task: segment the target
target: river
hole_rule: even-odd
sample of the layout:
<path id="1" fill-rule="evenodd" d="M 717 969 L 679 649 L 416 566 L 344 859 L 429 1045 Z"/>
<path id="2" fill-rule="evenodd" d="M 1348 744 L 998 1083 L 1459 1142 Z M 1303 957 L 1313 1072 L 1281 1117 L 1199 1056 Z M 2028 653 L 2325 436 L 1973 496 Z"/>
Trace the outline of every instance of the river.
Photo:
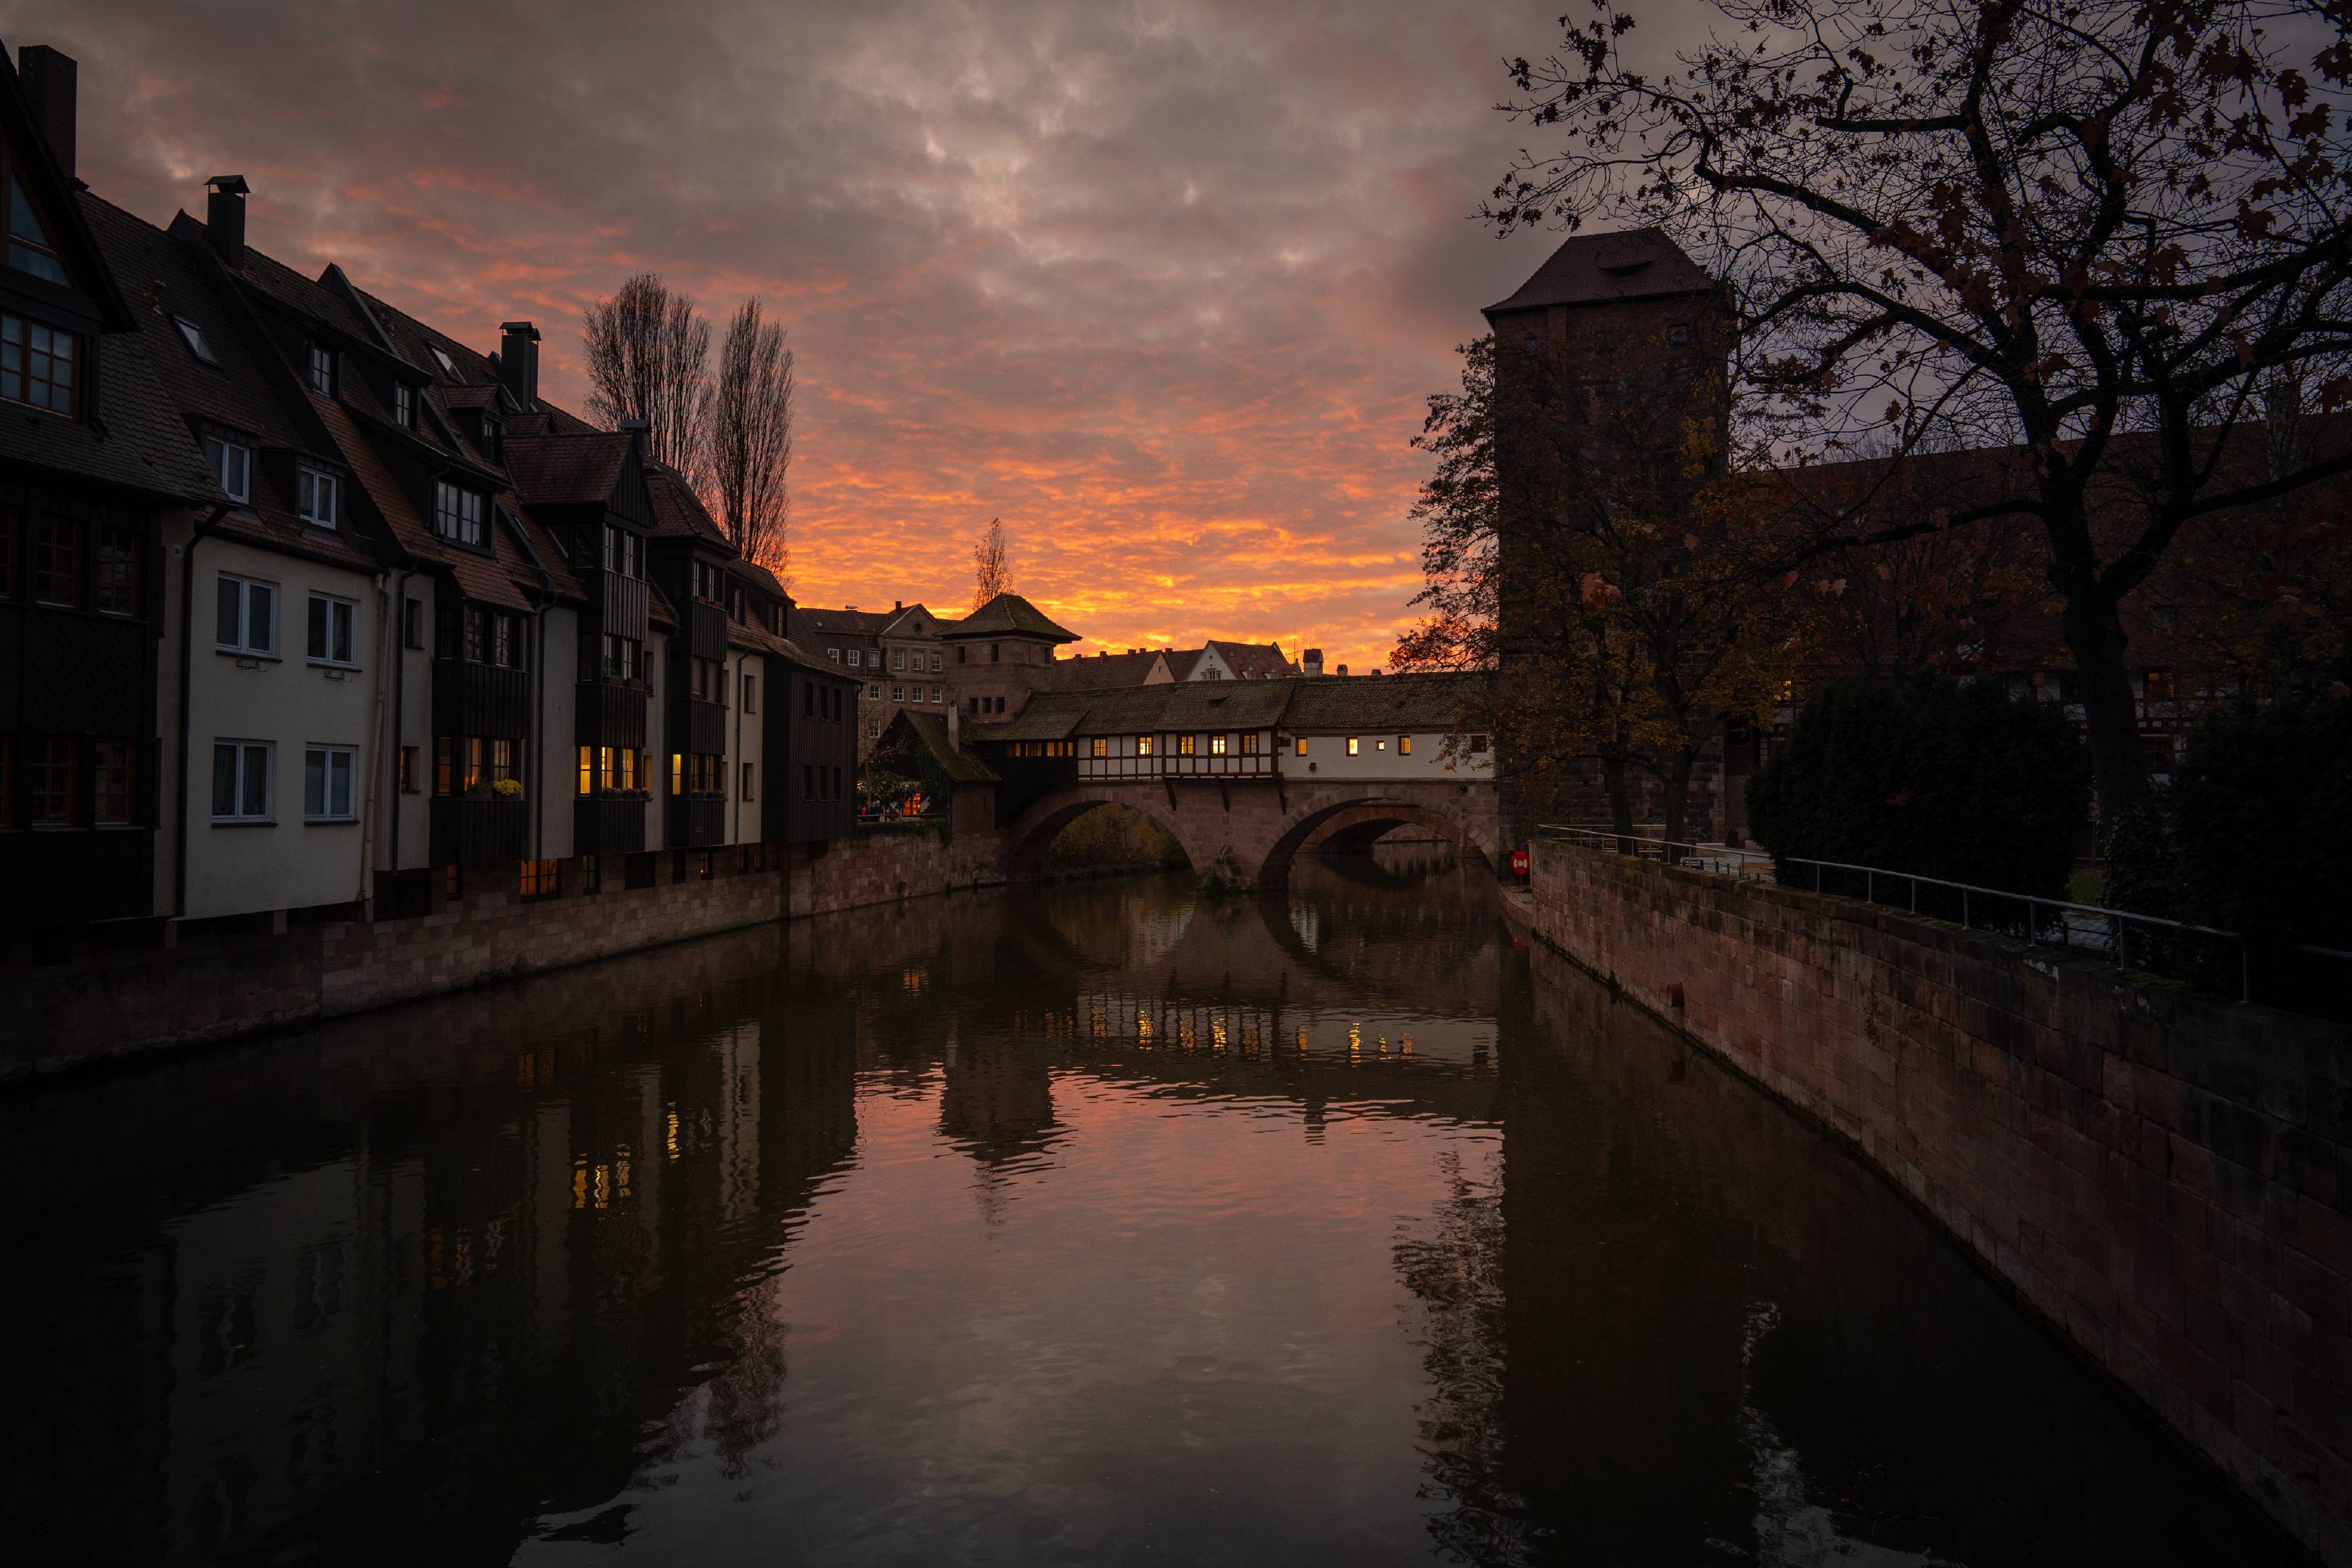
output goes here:
<path id="1" fill-rule="evenodd" d="M 58 1563 L 2248 1563 L 2288 1559 L 2253 1520 L 1878 1179 L 1803 1122 L 1555 956 L 1515 942 L 1483 875 L 1410 846 L 1299 867 L 1285 897 L 1213 901 L 1161 878 L 929 900 L 730 935 L 0 1099 L 0 1210 L 15 1266 L 0 1300 L 0 1558 Z"/>

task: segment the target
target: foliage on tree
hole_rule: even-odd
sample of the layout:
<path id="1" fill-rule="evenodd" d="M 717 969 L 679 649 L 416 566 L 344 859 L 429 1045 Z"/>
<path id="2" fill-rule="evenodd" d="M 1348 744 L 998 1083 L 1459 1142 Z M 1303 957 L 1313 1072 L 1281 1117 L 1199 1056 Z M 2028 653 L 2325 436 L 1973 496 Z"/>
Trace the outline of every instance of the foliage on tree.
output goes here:
<path id="1" fill-rule="evenodd" d="M 2294 953 L 2302 943 L 2352 952 L 2352 909 L 2345 891 L 2352 883 L 2352 705 L 2339 682 L 2333 692 L 2241 704 L 2215 714 L 2193 736 L 2170 793 L 2178 857 L 2173 905 L 2179 919 L 2243 934 L 2251 947 L 2256 999 L 2345 1016 L 2352 962 Z M 2217 991 L 2234 992 L 2240 976 L 2223 972 L 2197 976 Z"/>
<path id="2" fill-rule="evenodd" d="M 711 397 L 708 369 L 709 324 L 685 293 L 669 289 L 658 274 L 647 272 L 627 279 L 614 295 L 591 303 L 583 318 L 583 346 L 591 388 L 589 407 L 592 417 L 611 427 L 639 419 L 647 423 L 649 455 L 700 488 L 707 466 Z"/>
<path id="3" fill-rule="evenodd" d="M 1555 56 L 1513 62 L 1517 111 L 1550 139 L 1513 164 L 1486 210 L 1498 228 L 1606 219 L 1662 226 L 1726 283 L 1738 320 L 1734 374 L 1743 449 L 1782 465 L 1850 456 L 1867 441 L 1890 445 L 1889 468 L 1923 451 L 1972 449 L 1989 454 L 1929 515 L 1874 522 L 1866 505 L 1820 531 L 1811 548 L 1912 536 L 2018 516 L 2039 533 L 2038 563 L 2061 598 L 2103 801 L 2112 814 L 2147 795 L 2119 607 L 2184 535 L 2352 468 L 2352 442 L 2318 440 L 2284 458 L 2263 431 L 2352 401 L 2352 237 L 2344 108 L 2352 71 L 2352 11 L 2336 0 L 1999 0 L 1958 7 L 1929 0 L 1715 0 L 1725 26 L 1662 75 L 1634 69 L 1620 51 L 1637 17 L 1601 0 Z"/>
<path id="4" fill-rule="evenodd" d="M 1726 719 L 1752 721 L 1769 710 L 1794 668 L 1805 599 L 1815 590 L 1774 569 L 1781 555 L 1752 488 L 1726 473 L 1715 424 L 1682 385 L 1621 382 L 1604 400 L 1560 384 L 1548 363 L 1531 360 L 1505 384 L 1490 336 L 1465 347 L 1462 392 L 1436 395 L 1417 445 L 1439 459 L 1412 514 L 1423 526 L 1424 619 L 1402 639 L 1392 659 L 1398 668 L 1497 668 L 1490 710 L 1457 721 L 1496 734 L 1506 778 L 1556 779 L 1597 760 L 1618 830 L 1633 831 L 1632 773 L 1647 773 L 1659 782 L 1668 838 L 1686 839 L 1691 781 L 1701 752 Z"/>
<path id="5" fill-rule="evenodd" d="M 1773 856 L 1877 868 L 2046 898 L 2063 898 L 2086 814 L 2088 768 L 2083 747 L 2056 704 L 2008 696 L 1990 684 L 1931 676 L 1900 681 L 1855 678 L 1825 683 L 1808 697 L 1789 732 L 1748 783 L 1750 828 Z M 1784 870 L 1783 879 L 1810 887 L 1812 873 Z"/>
<path id="6" fill-rule="evenodd" d="M 1000 594 L 1011 591 L 1010 538 L 1000 519 L 992 518 L 974 544 L 975 581 L 972 607 L 977 609 Z"/>
<path id="7" fill-rule="evenodd" d="M 760 299 L 745 300 L 730 321 L 721 349 L 719 374 L 710 395 L 706 476 L 719 518 L 741 557 L 782 575 L 787 564 L 786 530 L 795 387 L 794 361 L 782 323 L 767 320 Z"/>

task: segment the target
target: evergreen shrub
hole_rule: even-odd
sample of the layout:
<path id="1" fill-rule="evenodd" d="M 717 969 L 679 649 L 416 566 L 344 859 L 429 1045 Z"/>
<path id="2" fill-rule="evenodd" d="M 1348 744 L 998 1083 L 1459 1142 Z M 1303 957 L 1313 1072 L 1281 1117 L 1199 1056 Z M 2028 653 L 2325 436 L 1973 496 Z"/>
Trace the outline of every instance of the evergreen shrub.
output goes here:
<path id="1" fill-rule="evenodd" d="M 1870 867 L 2049 898 L 2063 898 L 2087 815 L 2090 773 L 2086 752 L 2056 705 L 2011 697 L 1991 685 L 1941 677 L 1902 680 L 1851 679 L 1824 684 L 1808 699 L 1789 732 L 1748 782 L 1747 799 L 1753 835 L 1781 862 L 1781 880 L 1793 886 L 1812 887 L 1812 869 L 1786 865 L 1791 857 Z M 1864 879 L 1830 876 L 1823 889 L 1860 893 Z M 1908 891 L 1880 882 L 1879 899 L 1904 900 Z M 1944 913 L 1943 900 L 1922 893 L 1920 911 Z"/>

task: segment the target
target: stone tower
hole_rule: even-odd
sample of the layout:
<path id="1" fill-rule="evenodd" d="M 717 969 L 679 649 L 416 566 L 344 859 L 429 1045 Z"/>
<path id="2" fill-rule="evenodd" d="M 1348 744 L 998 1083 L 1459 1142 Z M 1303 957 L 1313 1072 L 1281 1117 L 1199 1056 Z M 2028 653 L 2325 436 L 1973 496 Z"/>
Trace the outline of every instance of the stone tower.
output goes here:
<path id="1" fill-rule="evenodd" d="M 1547 574 L 1546 536 L 1572 508 L 1594 506 L 1596 491 L 1622 481 L 1655 489 L 1685 482 L 1695 434 L 1721 463 L 1728 436 L 1729 310 L 1720 287 L 1660 229 L 1571 237 L 1510 297 L 1483 311 L 1495 338 L 1496 461 L 1500 494 L 1497 525 L 1502 703 L 1528 689 L 1529 664 L 1558 641 L 1556 596 L 1566 588 L 1557 569 Z M 1540 822 L 1599 822 L 1608 816 L 1596 771 L 1553 763 L 1540 769 L 1513 753 L 1507 713 L 1497 714 L 1504 812 L 1515 843 Z"/>

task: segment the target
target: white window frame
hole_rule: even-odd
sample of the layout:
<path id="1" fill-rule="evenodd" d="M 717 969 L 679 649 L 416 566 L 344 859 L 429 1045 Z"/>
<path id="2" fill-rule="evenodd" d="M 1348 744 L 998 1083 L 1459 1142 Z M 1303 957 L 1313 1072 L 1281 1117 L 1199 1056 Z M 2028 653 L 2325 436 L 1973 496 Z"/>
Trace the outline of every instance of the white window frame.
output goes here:
<path id="1" fill-rule="evenodd" d="M 219 368 L 221 362 L 201 326 L 188 319 L 175 316 L 173 321 L 191 353 L 204 363 Z"/>
<path id="2" fill-rule="evenodd" d="M 297 512 L 303 521 L 311 525 L 331 530 L 338 528 L 340 496 L 340 481 L 338 476 L 306 463 L 297 468 Z"/>
<path id="3" fill-rule="evenodd" d="M 337 367 L 335 349 L 313 339 L 308 345 L 307 361 L 307 384 L 313 392 L 331 396 L 334 395 Z M 326 384 L 320 384 L 322 377 Z"/>
<path id="4" fill-rule="evenodd" d="M 358 668 L 356 654 L 359 644 L 357 620 L 358 603 L 353 599 L 312 591 L 307 600 L 310 606 L 325 605 L 324 637 L 326 652 L 310 651 L 308 638 L 310 627 L 306 609 L 306 651 L 311 665 L 343 668 Z M 333 656 L 335 625 L 338 611 L 342 612 L 348 654 L 341 658 Z"/>
<path id="5" fill-rule="evenodd" d="M 206 434 L 200 440 L 208 462 L 223 490 L 233 500 L 242 503 L 250 502 L 253 450 L 249 444 L 235 440 L 222 434 Z M 232 456 L 236 459 L 234 479 L 230 471 Z"/>
<path id="6" fill-rule="evenodd" d="M 415 422 L 415 390 L 409 383 L 396 380 L 394 384 L 394 412 L 395 422 L 404 428 L 414 429 Z"/>
<path id="7" fill-rule="evenodd" d="M 842 650 L 836 647 L 827 649 L 829 660 L 837 664 L 842 661 Z"/>
<path id="8" fill-rule="evenodd" d="M 436 537 L 478 549 L 485 542 L 488 508 L 487 498 L 480 492 L 445 479 L 436 480 L 434 510 L 432 527 Z M 445 495 L 455 499 L 455 503 L 446 510 L 454 519 L 454 531 L 445 531 L 443 526 Z"/>
<path id="9" fill-rule="evenodd" d="M 215 604 L 216 649 L 243 656 L 277 658 L 278 647 L 278 622 L 283 590 L 278 583 L 226 572 L 217 574 Z M 219 638 L 219 586 L 222 583 L 237 584 L 237 612 L 236 640 L 225 642 Z M 254 589 L 265 590 L 268 596 L 267 626 L 262 628 L 265 640 L 257 641 L 254 635 L 252 604 Z"/>
<path id="10" fill-rule="evenodd" d="M 305 823 L 343 823 L 357 820 L 357 748 L 344 745 L 307 744 L 305 750 L 304 795 L 303 807 Z M 321 809 L 314 813 L 310 807 L 310 786 L 311 765 L 316 758 L 321 771 Z M 335 810 L 336 763 L 341 763 L 342 790 L 341 811 Z"/>
<path id="11" fill-rule="evenodd" d="M 217 786 L 220 749 L 231 748 L 236 755 L 232 783 L 231 805 L 241 808 L 226 814 L 219 812 L 217 794 L 213 800 L 212 823 L 223 825 L 274 822 L 275 790 L 274 742 L 223 736 L 215 739 L 212 781 Z M 257 755 L 261 779 L 261 809 L 257 815 L 241 809 L 247 800 L 249 772 Z"/>

